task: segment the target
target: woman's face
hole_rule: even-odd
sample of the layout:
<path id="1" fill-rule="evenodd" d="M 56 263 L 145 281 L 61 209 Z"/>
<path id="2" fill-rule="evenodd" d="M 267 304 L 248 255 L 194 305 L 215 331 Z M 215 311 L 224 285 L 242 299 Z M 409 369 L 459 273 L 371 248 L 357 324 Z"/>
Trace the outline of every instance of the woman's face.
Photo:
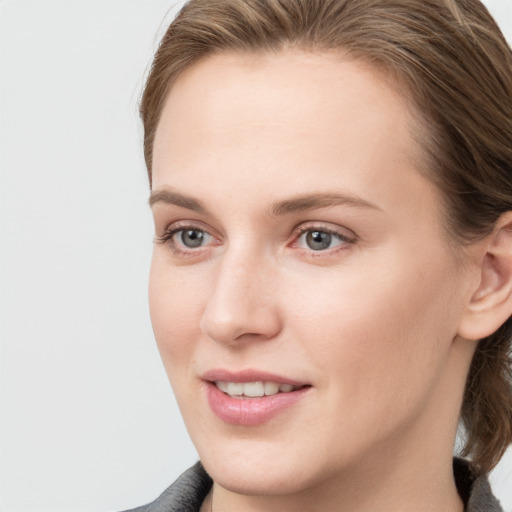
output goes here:
<path id="1" fill-rule="evenodd" d="M 439 191 L 416 170 L 422 154 L 412 134 L 413 116 L 405 102 L 406 93 L 363 64 L 334 55 L 287 51 L 266 55 L 233 54 L 210 57 L 185 71 L 171 88 L 155 138 L 152 203 L 156 234 L 150 281 L 150 310 L 158 347 L 190 435 L 208 472 L 224 487 L 240 492 L 280 494 L 298 491 L 343 474 L 355 474 L 363 465 L 405 461 L 450 454 L 468 358 L 457 342 L 457 332 L 468 290 L 465 266 L 460 269 L 445 239 Z"/>

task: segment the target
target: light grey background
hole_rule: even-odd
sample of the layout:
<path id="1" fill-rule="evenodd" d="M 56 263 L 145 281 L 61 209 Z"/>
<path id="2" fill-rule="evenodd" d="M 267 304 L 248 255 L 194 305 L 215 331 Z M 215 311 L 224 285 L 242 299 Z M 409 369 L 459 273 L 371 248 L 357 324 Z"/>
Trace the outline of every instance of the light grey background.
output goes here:
<path id="1" fill-rule="evenodd" d="M 154 343 L 147 309 L 147 278 L 152 241 L 152 226 L 147 201 L 148 189 L 141 149 L 141 132 L 137 116 L 137 103 L 146 69 L 158 40 L 175 11 L 169 0 L 2 0 L 0 7 L 0 512 L 96 512 L 117 511 L 149 502 L 198 457 L 185 432 Z M 493 484 L 508 512 L 512 510 L 512 456 L 510 452 L 493 476 Z M 512 0 L 487 0 L 511 41 L 512 39 Z"/>

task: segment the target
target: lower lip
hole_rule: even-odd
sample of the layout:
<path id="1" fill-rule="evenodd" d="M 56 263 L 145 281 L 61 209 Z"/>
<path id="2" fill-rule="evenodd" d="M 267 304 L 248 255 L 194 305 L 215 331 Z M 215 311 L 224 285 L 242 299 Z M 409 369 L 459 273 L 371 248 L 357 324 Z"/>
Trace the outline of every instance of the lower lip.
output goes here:
<path id="1" fill-rule="evenodd" d="M 207 395 L 209 404 L 212 410 L 219 418 L 225 422 L 236 425 L 247 426 L 259 425 L 265 423 L 301 400 L 311 387 L 305 387 L 291 392 L 283 393 L 257 398 L 234 398 L 219 390 L 215 384 L 207 382 Z"/>

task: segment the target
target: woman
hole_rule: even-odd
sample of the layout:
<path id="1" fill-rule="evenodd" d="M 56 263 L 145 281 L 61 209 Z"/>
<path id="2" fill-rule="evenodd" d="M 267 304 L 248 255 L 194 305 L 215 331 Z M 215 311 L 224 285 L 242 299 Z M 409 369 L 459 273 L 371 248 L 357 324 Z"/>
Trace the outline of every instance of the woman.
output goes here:
<path id="1" fill-rule="evenodd" d="M 485 478 L 512 440 L 512 394 L 510 382 L 512 283 L 512 54 L 497 26 L 479 0 L 191 0 L 169 28 L 157 52 L 141 104 L 156 237 L 150 280 L 150 310 L 157 343 L 178 403 L 202 462 L 188 471 L 155 502 L 136 511 L 227 511 L 499 511 Z M 451 458 L 460 419 L 464 429 L 464 454 L 473 462 Z"/>

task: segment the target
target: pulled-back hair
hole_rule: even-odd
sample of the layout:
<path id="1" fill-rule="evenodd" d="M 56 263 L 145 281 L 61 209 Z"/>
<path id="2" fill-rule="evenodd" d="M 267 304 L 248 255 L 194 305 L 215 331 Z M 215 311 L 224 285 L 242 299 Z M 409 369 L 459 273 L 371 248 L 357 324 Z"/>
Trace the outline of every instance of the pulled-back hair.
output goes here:
<path id="1" fill-rule="evenodd" d="M 491 233 L 495 223 L 502 213 L 512 210 L 512 52 L 495 22 L 479 0 L 191 0 L 183 8 L 164 36 L 155 57 L 143 94 L 140 110 L 144 126 L 144 152 L 150 180 L 154 137 L 167 93 L 181 72 L 204 57 L 221 52 L 272 52 L 291 47 L 312 51 L 337 51 L 366 61 L 388 72 L 408 88 L 426 134 L 421 141 L 426 156 L 424 164 L 426 174 L 440 189 L 445 205 L 445 221 L 448 232 L 461 244 L 469 244 Z M 478 342 L 467 380 L 460 417 L 466 434 L 463 455 L 470 456 L 485 472 L 495 466 L 512 440 L 512 405 L 511 360 L 512 322 L 510 318 L 496 333 Z"/>

